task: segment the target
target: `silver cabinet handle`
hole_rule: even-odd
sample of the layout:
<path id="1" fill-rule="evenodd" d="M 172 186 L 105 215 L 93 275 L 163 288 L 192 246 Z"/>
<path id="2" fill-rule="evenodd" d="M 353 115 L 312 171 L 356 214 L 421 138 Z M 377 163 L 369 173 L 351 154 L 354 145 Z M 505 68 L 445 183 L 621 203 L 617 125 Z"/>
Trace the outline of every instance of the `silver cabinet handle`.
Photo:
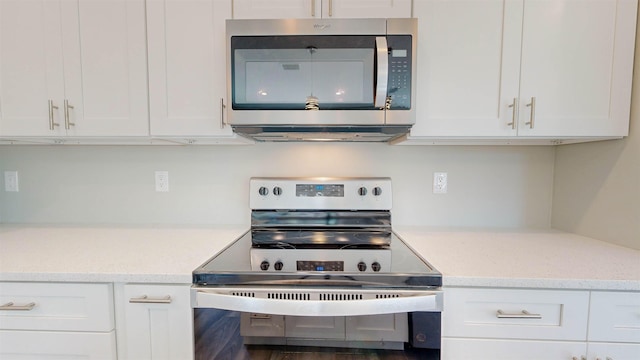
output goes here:
<path id="1" fill-rule="evenodd" d="M 136 298 L 131 298 L 128 303 L 139 303 L 170 304 L 172 301 L 170 295 L 164 296 L 166 297 L 156 298 L 151 298 L 146 295 Z"/>
<path id="2" fill-rule="evenodd" d="M 508 313 L 505 313 L 501 310 L 497 310 L 496 314 L 497 318 L 505 318 L 526 319 L 542 319 L 542 315 L 540 314 L 534 314 L 530 313 L 526 310 L 522 310 L 521 313 L 512 314 Z"/>
<path id="3" fill-rule="evenodd" d="M 311 0 L 311 17 L 314 18 L 316 17 L 315 6 L 316 6 L 316 2 L 315 0 Z"/>
<path id="4" fill-rule="evenodd" d="M 0 310 L 21 311 L 28 311 L 32 310 L 36 306 L 35 302 L 31 302 L 27 304 L 23 305 L 16 305 L 12 302 L 8 302 L 0 306 Z"/>
<path id="5" fill-rule="evenodd" d="M 334 16 L 333 15 L 333 0 L 329 0 L 328 15 L 330 17 Z"/>
<path id="6" fill-rule="evenodd" d="M 514 98 L 512 104 L 511 104 L 507 107 L 512 108 L 512 121 L 506 125 L 511 126 L 512 129 L 515 129 L 516 127 L 517 107 L 517 98 Z"/>
<path id="7" fill-rule="evenodd" d="M 224 102 L 224 98 L 221 98 L 220 105 L 221 110 L 221 114 L 220 129 L 222 129 L 224 128 L 226 124 L 225 119 L 225 112 L 226 106 Z"/>
<path id="8" fill-rule="evenodd" d="M 530 120 L 527 122 L 525 122 L 525 125 L 529 125 L 530 129 L 532 129 L 534 128 L 535 116 L 535 112 L 536 98 L 532 96 L 531 101 L 528 105 L 527 103 L 526 106 L 531 108 L 530 111 Z"/>
<path id="9" fill-rule="evenodd" d="M 58 110 L 58 106 L 56 106 L 53 104 L 53 100 L 48 100 L 49 120 L 49 126 L 50 130 L 54 130 L 55 128 L 55 126 L 59 126 L 59 123 L 55 123 L 54 120 L 54 109 Z"/>
<path id="10" fill-rule="evenodd" d="M 70 129 L 71 126 L 75 126 L 75 123 L 70 122 L 70 116 L 69 111 L 70 109 L 74 109 L 74 106 L 70 105 L 68 100 L 66 98 L 64 101 L 64 109 L 65 123 L 65 127 L 67 130 Z"/>

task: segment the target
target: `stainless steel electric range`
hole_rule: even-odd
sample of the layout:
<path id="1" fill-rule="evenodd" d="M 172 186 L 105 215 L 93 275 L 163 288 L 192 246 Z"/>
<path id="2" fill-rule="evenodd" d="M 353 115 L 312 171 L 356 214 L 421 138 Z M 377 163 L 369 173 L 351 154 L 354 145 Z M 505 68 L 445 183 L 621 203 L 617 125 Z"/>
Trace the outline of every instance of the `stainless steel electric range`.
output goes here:
<path id="1" fill-rule="evenodd" d="M 260 359 L 286 352 L 298 354 L 317 351 L 384 352 L 398 353 L 407 358 L 439 358 L 440 338 L 440 315 L 442 308 L 442 275 L 393 232 L 391 220 L 392 198 L 392 184 L 390 178 L 251 178 L 250 186 L 251 229 L 193 272 L 192 303 L 195 315 L 196 359 L 215 359 L 219 358 Z"/>

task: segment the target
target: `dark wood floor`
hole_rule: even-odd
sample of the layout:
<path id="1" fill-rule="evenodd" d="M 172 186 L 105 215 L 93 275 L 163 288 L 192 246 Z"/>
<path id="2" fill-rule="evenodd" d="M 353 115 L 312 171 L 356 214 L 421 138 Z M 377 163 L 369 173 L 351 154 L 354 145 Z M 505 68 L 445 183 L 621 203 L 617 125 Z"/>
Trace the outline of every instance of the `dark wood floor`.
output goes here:
<path id="1" fill-rule="evenodd" d="M 195 345 L 196 355 L 195 360 L 414 360 L 439 359 L 439 353 L 432 351 L 428 352 L 423 350 L 412 349 L 400 350 L 387 350 L 315 347 L 248 345 L 244 345 L 240 333 L 240 313 L 213 309 L 196 309 L 194 320 L 194 330 L 197 335 Z"/>

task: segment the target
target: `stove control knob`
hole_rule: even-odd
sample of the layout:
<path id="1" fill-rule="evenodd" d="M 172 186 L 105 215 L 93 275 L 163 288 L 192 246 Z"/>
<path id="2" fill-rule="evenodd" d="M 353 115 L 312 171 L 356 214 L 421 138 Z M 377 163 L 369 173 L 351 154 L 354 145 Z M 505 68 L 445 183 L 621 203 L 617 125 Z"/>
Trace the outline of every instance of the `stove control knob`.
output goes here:
<path id="1" fill-rule="evenodd" d="M 367 189 L 364 187 L 360 187 L 358 190 L 358 194 L 361 196 L 365 196 L 367 193 Z"/>
<path id="2" fill-rule="evenodd" d="M 267 188 L 263 186 L 264 187 L 260 187 L 258 191 L 260 195 L 264 196 L 268 195 L 269 192 L 268 188 Z"/>
<path id="3" fill-rule="evenodd" d="M 269 262 L 265 260 L 266 261 L 262 261 L 260 265 L 260 269 L 264 271 L 268 270 L 270 266 Z"/>
<path id="4" fill-rule="evenodd" d="M 274 265 L 274 269 L 278 271 L 281 271 L 283 267 L 283 263 L 281 261 L 277 261 Z"/>
<path id="5" fill-rule="evenodd" d="M 282 193 L 282 188 L 277 186 L 273 188 L 273 194 L 276 196 L 280 196 Z"/>
<path id="6" fill-rule="evenodd" d="M 382 189 L 379 187 L 374 187 L 373 190 L 373 195 L 376 196 L 380 196 L 382 193 Z"/>
<path id="7" fill-rule="evenodd" d="M 376 262 L 373 262 L 371 265 L 373 271 L 375 272 L 379 272 L 381 270 L 381 266 L 380 263 Z"/>
<path id="8" fill-rule="evenodd" d="M 362 261 L 357 264 L 358 271 L 362 272 L 366 271 L 367 267 L 367 265 L 363 262 Z"/>

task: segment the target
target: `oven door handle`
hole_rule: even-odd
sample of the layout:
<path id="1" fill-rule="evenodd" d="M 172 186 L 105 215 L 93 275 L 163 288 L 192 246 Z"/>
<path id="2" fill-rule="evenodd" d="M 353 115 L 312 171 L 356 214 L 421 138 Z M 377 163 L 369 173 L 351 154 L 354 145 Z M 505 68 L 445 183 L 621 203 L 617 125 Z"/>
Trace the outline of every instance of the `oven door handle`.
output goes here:
<path id="1" fill-rule="evenodd" d="M 349 316 L 372 315 L 412 312 L 442 312 L 442 291 L 425 292 L 424 294 L 400 297 L 359 300 L 303 300 L 281 299 L 268 299 L 251 296 L 243 296 L 231 295 L 219 292 L 214 289 L 201 289 L 193 288 L 192 293 L 192 308 L 211 308 L 243 312 L 296 316 Z"/>

